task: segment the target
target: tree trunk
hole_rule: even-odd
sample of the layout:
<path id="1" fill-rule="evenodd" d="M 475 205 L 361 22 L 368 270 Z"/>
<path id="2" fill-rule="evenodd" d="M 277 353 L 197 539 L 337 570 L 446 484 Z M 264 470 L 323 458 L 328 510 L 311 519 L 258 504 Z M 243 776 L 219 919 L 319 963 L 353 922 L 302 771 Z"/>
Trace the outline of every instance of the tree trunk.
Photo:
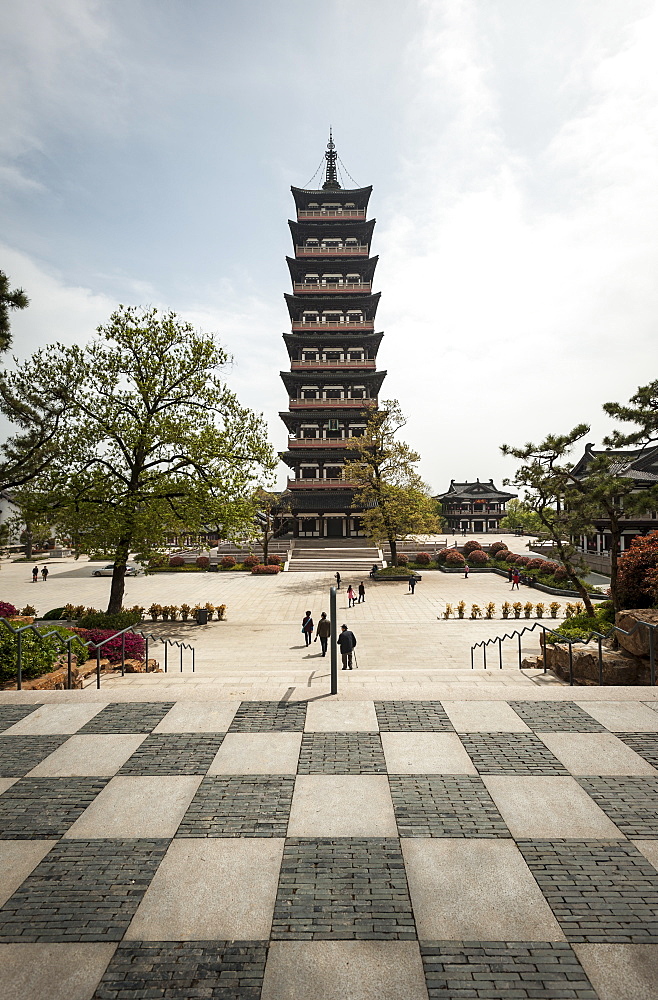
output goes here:
<path id="1" fill-rule="evenodd" d="M 119 541 L 117 546 L 114 563 L 114 567 L 111 584 L 110 595 L 107 610 L 107 614 L 118 614 L 122 607 L 125 588 L 125 576 L 127 561 L 130 549 L 130 538 L 126 536 Z"/>
<path id="2" fill-rule="evenodd" d="M 398 566 L 397 544 L 395 539 L 389 537 L 389 542 L 391 553 L 391 566 Z"/>
<path id="3" fill-rule="evenodd" d="M 569 578 L 583 601 L 587 614 L 592 617 L 594 616 L 595 612 L 588 592 L 575 572 L 568 564 L 565 564 Z"/>
<path id="4" fill-rule="evenodd" d="M 263 555 L 263 563 L 267 566 L 267 562 L 269 553 L 269 532 L 267 528 L 264 531 L 262 543 Z"/>
<path id="5" fill-rule="evenodd" d="M 30 559 L 32 557 L 33 541 L 33 536 L 32 531 L 30 525 L 26 525 L 26 529 L 24 535 L 25 539 L 24 552 L 26 559 Z"/>
<path id="6" fill-rule="evenodd" d="M 611 574 L 611 578 L 610 589 L 613 606 L 615 612 L 621 610 L 618 592 L 617 582 L 618 570 L 618 561 L 621 549 L 621 527 L 617 519 L 610 517 L 611 546 L 610 554 L 611 562 L 610 566 Z"/>

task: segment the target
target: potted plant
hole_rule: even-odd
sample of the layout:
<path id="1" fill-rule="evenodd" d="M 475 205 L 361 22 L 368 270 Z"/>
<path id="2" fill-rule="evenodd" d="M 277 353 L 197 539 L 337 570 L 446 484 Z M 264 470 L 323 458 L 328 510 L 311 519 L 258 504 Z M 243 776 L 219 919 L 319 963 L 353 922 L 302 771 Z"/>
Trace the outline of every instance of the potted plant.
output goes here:
<path id="1" fill-rule="evenodd" d="M 180 606 L 181 617 L 183 621 L 187 621 L 189 619 L 191 607 L 185 603 Z"/>
<path id="2" fill-rule="evenodd" d="M 161 605 L 153 603 L 148 610 L 152 621 L 157 621 L 159 617 L 163 610 Z"/>

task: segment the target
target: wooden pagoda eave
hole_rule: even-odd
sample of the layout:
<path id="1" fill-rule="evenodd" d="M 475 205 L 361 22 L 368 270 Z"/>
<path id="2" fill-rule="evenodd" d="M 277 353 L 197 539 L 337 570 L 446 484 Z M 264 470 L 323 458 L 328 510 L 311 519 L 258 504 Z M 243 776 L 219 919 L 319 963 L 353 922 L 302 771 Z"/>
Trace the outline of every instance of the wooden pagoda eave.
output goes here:
<path id="1" fill-rule="evenodd" d="M 337 342 L 342 334 L 334 332 L 323 334 L 322 330 L 317 328 L 306 333 L 302 334 L 295 332 L 284 332 L 282 336 L 288 348 L 309 346 L 309 335 L 320 344 L 326 336 L 327 346 L 335 350 Z M 347 329 L 344 334 L 353 348 L 355 340 L 371 348 L 378 348 L 384 335 L 383 332 L 367 331 L 360 332 L 353 329 Z"/>
<path id="2" fill-rule="evenodd" d="M 320 205 L 323 201 L 342 202 L 353 202 L 357 208 L 367 209 L 368 204 L 372 191 L 372 186 L 352 189 L 341 188 L 337 190 L 307 189 L 290 186 L 297 210 L 304 209 L 309 201 L 317 201 Z"/>
<path id="3" fill-rule="evenodd" d="M 322 259 L 314 260 L 286 257 L 286 260 L 292 281 L 302 281 L 307 272 L 314 270 L 320 273 L 335 273 L 337 264 L 335 259 Z M 371 280 L 373 276 L 379 259 L 378 255 L 367 257 L 351 259 L 343 265 L 341 261 L 340 268 L 347 267 L 350 272 L 357 273 L 365 280 Z"/>
<path id="4" fill-rule="evenodd" d="M 306 372 L 280 372 L 281 379 L 292 398 L 297 388 L 318 383 L 324 384 L 329 383 L 339 385 L 349 385 L 357 381 L 370 389 L 373 395 L 377 395 L 386 376 L 387 371 L 357 370 L 346 371 L 332 370 L 318 370 Z M 308 402 L 318 404 L 319 400 L 311 400 Z M 327 405 L 332 405 L 330 399 Z M 337 404 L 341 400 L 335 400 Z"/>
<path id="5" fill-rule="evenodd" d="M 314 296 L 310 295 L 296 296 L 290 293 L 284 293 L 284 298 L 287 304 L 291 321 L 297 320 L 306 311 L 313 309 L 330 311 L 332 307 L 338 307 L 344 312 L 350 309 L 359 309 L 363 311 L 367 319 L 374 320 L 381 293 L 377 292 L 368 294 L 348 294 L 342 295 L 338 304 L 335 296 L 327 295 L 320 295 Z"/>
<path id="6" fill-rule="evenodd" d="M 313 221 L 299 221 L 289 220 L 289 225 L 293 241 L 293 245 L 297 246 L 302 244 L 306 238 L 329 239 L 339 239 L 346 235 L 358 238 L 361 243 L 370 244 L 376 220 L 372 219 L 366 221 L 346 218 L 339 220 Z"/>

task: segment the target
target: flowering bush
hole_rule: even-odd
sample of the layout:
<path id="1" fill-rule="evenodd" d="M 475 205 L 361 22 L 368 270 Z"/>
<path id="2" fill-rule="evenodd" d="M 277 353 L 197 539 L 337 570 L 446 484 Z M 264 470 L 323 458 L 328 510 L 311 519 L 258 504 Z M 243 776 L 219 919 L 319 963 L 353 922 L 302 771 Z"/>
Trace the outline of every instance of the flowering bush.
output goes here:
<path id="1" fill-rule="evenodd" d="M 409 558 L 406 553 L 400 553 L 397 558 L 398 565 L 402 566 L 406 566 L 408 564 Z"/>
<path id="2" fill-rule="evenodd" d="M 568 573 L 564 567 L 558 567 L 553 574 L 555 581 L 565 581 L 568 577 Z"/>
<path id="3" fill-rule="evenodd" d="M 253 567 L 259 564 L 259 560 L 257 556 L 253 555 L 247 555 L 243 560 L 243 565 L 246 567 Z"/>
<path id="4" fill-rule="evenodd" d="M 131 633 L 125 633 L 125 658 L 135 659 L 143 661 L 145 653 L 145 642 L 142 636 Z M 101 658 L 107 658 L 112 663 L 121 663 L 122 641 L 122 636 L 115 636 L 100 647 Z M 71 631 L 76 632 L 84 642 L 99 643 L 115 634 L 112 630 L 90 629 L 91 630 L 77 628 Z M 97 648 L 93 645 L 89 647 L 88 658 L 95 658 Z"/>
<path id="5" fill-rule="evenodd" d="M 415 556 L 415 562 L 420 565 L 429 565 L 431 562 L 431 555 L 426 552 L 418 552 Z"/>
<path id="6" fill-rule="evenodd" d="M 442 548 L 437 554 L 437 562 L 440 564 L 445 564 L 448 554 L 454 550 L 447 548 Z"/>
<path id="7" fill-rule="evenodd" d="M 558 569 L 562 568 L 559 563 L 551 560 L 544 560 L 542 563 L 541 570 L 545 572 L 550 574 L 554 574 Z"/>
<path id="8" fill-rule="evenodd" d="M 655 603 L 658 593 L 658 531 L 653 531 L 645 536 L 634 538 L 629 549 L 624 552 L 619 559 L 618 568 L 618 590 L 622 608 L 649 608 Z"/>
<path id="9" fill-rule="evenodd" d="M 252 567 L 252 575 L 275 575 L 279 573 L 281 569 L 281 567 L 277 565 L 271 565 L 257 564 Z"/>
<path id="10" fill-rule="evenodd" d="M 515 564 L 519 556 L 515 553 L 508 551 L 504 557 L 505 561 L 509 564 Z"/>
<path id="11" fill-rule="evenodd" d="M 476 565 L 480 566 L 488 564 L 488 555 L 483 550 L 479 549 L 480 550 L 472 550 L 469 555 L 469 565 Z"/>
<path id="12" fill-rule="evenodd" d="M 539 569 L 544 565 L 544 560 L 537 558 L 531 558 L 527 564 L 527 569 Z"/>
<path id="13" fill-rule="evenodd" d="M 492 556 L 499 552 L 503 552 L 508 550 L 507 546 L 503 541 L 498 541 L 493 543 L 489 547 L 489 551 Z"/>
<path id="14" fill-rule="evenodd" d="M 208 557 L 200 555 L 196 559 L 196 566 L 202 569 L 207 569 L 209 565 L 210 561 Z"/>
<path id="15" fill-rule="evenodd" d="M 505 561 L 507 556 L 511 554 L 507 548 L 502 550 L 497 550 L 495 554 L 495 558 L 499 560 Z"/>
<path id="16" fill-rule="evenodd" d="M 233 556 L 229 555 L 225 555 L 221 560 L 220 564 L 222 568 L 229 569 L 236 565 L 236 560 Z"/>
<path id="17" fill-rule="evenodd" d="M 462 550 L 465 555 L 468 555 L 472 552 L 478 550 L 482 550 L 482 545 L 478 541 L 474 540 L 469 540 L 463 545 Z"/>
<path id="18" fill-rule="evenodd" d="M 21 615 L 29 617 L 35 617 L 37 613 L 36 607 L 28 604 L 21 611 Z"/>
<path id="19" fill-rule="evenodd" d="M 530 557 L 521 555 L 519 555 L 515 563 L 520 566 L 526 567 L 531 561 Z"/>
<path id="20" fill-rule="evenodd" d="M 9 618 L 15 616 L 19 614 L 18 609 L 13 605 L 9 603 L 5 602 L 0 602 L 0 618 Z"/>
<path id="21" fill-rule="evenodd" d="M 452 567 L 463 566 L 465 563 L 465 559 L 461 552 L 454 549 L 450 549 L 445 560 L 445 564 Z"/>
<path id="22" fill-rule="evenodd" d="M 169 558 L 169 566 L 173 568 L 177 568 L 181 567 L 185 565 L 185 561 L 183 557 L 179 555 L 174 555 Z"/>
<path id="23" fill-rule="evenodd" d="M 267 565 L 274 566 L 280 566 L 281 562 L 281 556 L 274 554 L 269 556 L 268 555 Z"/>

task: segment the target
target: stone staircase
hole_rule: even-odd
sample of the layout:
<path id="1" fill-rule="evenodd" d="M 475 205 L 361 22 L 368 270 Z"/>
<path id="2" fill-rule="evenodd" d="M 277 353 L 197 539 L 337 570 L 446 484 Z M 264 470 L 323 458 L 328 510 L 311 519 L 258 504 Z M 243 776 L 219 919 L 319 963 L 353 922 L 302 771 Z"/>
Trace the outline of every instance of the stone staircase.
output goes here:
<path id="1" fill-rule="evenodd" d="M 339 571 L 344 578 L 346 583 L 350 582 L 354 585 L 367 576 L 374 564 L 381 567 L 382 563 L 379 549 L 369 545 L 366 539 L 323 538 L 319 539 L 296 539 L 288 572 L 329 572 L 333 574 Z M 347 580 L 346 574 L 352 574 L 353 580 Z"/>

